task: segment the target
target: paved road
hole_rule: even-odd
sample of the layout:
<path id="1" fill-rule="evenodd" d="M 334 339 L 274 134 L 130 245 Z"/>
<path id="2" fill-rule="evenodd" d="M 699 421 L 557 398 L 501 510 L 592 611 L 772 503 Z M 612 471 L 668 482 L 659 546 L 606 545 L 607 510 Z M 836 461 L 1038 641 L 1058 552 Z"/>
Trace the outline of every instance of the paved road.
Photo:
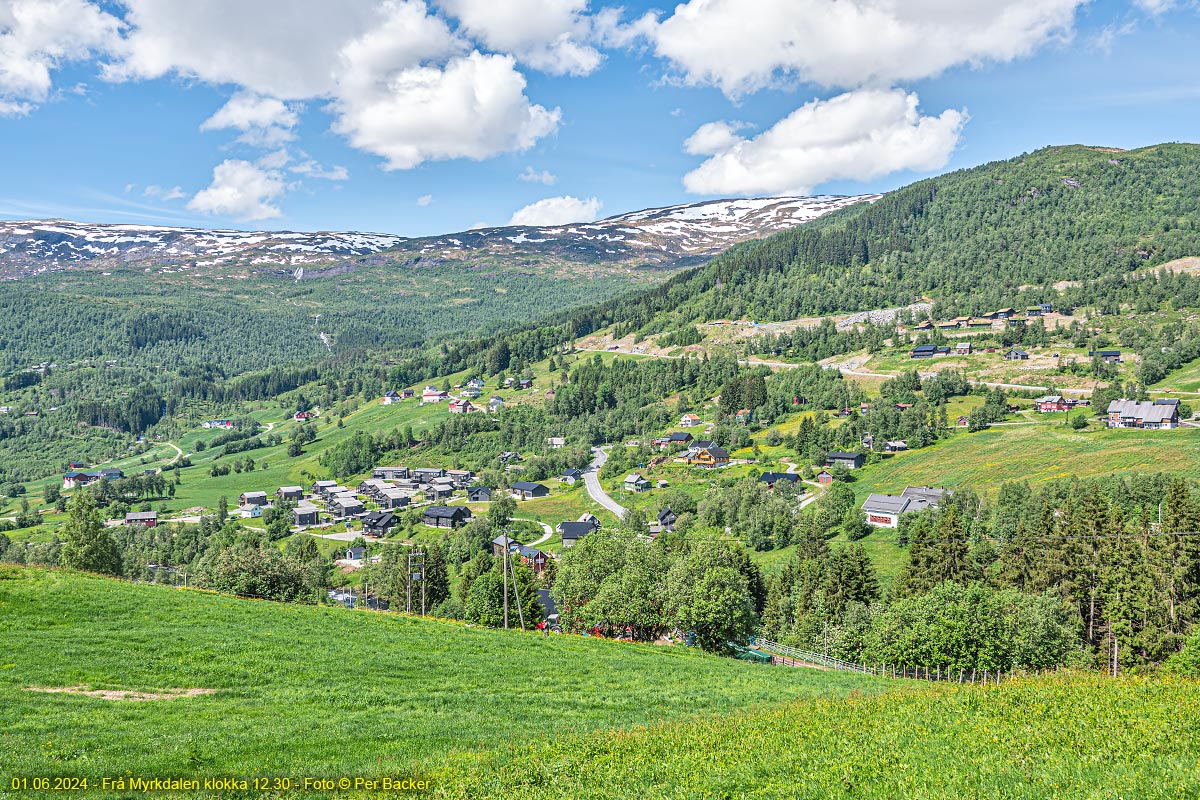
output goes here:
<path id="1" fill-rule="evenodd" d="M 599 447 L 591 448 L 595 459 L 584 472 L 584 478 L 585 486 L 590 497 L 596 502 L 622 519 L 627 510 L 611 498 L 604 490 L 599 479 L 599 472 L 608 458 L 607 453 Z"/>

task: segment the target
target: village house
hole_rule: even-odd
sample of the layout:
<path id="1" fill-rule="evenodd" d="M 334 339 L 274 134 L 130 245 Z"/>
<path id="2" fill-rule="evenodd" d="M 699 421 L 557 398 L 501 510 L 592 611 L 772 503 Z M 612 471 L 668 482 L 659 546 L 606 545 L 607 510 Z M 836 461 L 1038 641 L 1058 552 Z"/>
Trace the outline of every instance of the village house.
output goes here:
<path id="1" fill-rule="evenodd" d="M 493 489 L 480 485 L 476 485 L 467 488 L 467 496 L 468 502 L 491 502 L 493 494 Z"/>
<path id="2" fill-rule="evenodd" d="M 495 537 L 492 541 L 492 551 L 494 556 L 502 556 L 506 549 L 510 551 L 513 547 L 518 545 L 517 541 L 504 534 Z"/>
<path id="3" fill-rule="evenodd" d="M 516 382 L 516 388 L 519 390 L 527 390 L 532 388 L 533 384 L 533 379 L 521 379 Z"/>
<path id="4" fill-rule="evenodd" d="M 498 396 L 493 396 L 489 401 L 488 406 L 488 410 L 493 413 L 497 412 L 505 407 L 505 401 Z"/>
<path id="5" fill-rule="evenodd" d="M 850 469 L 856 469 L 862 467 L 865 459 L 862 453 L 835 451 L 827 454 L 824 463 L 824 467 L 832 467 L 840 465 Z"/>
<path id="6" fill-rule="evenodd" d="M 730 459 L 728 452 L 723 448 L 707 441 L 703 447 L 696 446 L 687 451 L 684 458 L 688 465 L 692 465 L 711 468 L 727 465 Z"/>
<path id="7" fill-rule="evenodd" d="M 569 549 L 577 544 L 579 540 L 597 529 L 597 526 L 590 522 L 585 521 L 569 522 L 561 522 L 556 528 L 557 532 L 561 534 L 563 550 Z"/>
<path id="8" fill-rule="evenodd" d="M 457 399 L 449 402 L 449 412 L 453 414 L 463 414 L 472 412 L 476 410 L 475 406 L 467 399 Z"/>
<path id="9" fill-rule="evenodd" d="M 308 505 L 304 505 L 293 510 L 294 524 L 297 526 L 310 526 L 319 524 L 319 510 L 314 506 Z"/>
<path id="10" fill-rule="evenodd" d="M 389 511 L 376 511 L 365 514 L 363 518 L 363 531 L 365 535 L 384 536 L 389 534 L 398 523 L 398 519 Z"/>
<path id="11" fill-rule="evenodd" d="M 310 491 L 314 494 L 321 495 L 325 492 L 337 486 L 336 481 L 330 480 L 316 480 L 311 486 Z"/>
<path id="12" fill-rule="evenodd" d="M 277 489 L 275 494 L 278 500 L 295 502 L 300 501 L 304 494 L 302 486 L 285 486 Z"/>
<path id="13" fill-rule="evenodd" d="M 560 482 L 572 485 L 583 479 L 583 473 L 579 470 L 575 468 L 570 468 L 563 471 L 559 478 Z"/>
<path id="14" fill-rule="evenodd" d="M 254 505 L 263 506 L 267 505 L 267 495 L 265 491 L 253 491 L 251 492 L 244 492 L 239 496 L 238 503 L 239 507 L 245 507 Z"/>
<path id="15" fill-rule="evenodd" d="M 363 481 L 358 485 L 357 491 L 360 495 L 364 495 L 377 499 L 380 493 L 385 489 L 393 488 L 390 484 L 380 479 L 371 478 Z"/>
<path id="16" fill-rule="evenodd" d="M 893 528 L 897 527 L 901 515 L 931 508 L 936 508 L 945 495 L 951 494 L 947 490 L 924 487 L 907 487 L 899 497 L 883 494 L 872 494 L 864 501 L 862 508 L 866 515 L 866 522 L 874 527 Z"/>
<path id="17" fill-rule="evenodd" d="M 1121 363 L 1122 359 L 1120 350 L 1115 350 L 1109 349 L 1090 352 L 1089 356 L 1098 358 L 1105 363 L 1116 364 Z"/>
<path id="18" fill-rule="evenodd" d="M 834 479 L 832 474 L 824 470 L 817 474 L 816 479 L 817 483 L 821 485 L 829 485 L 833 483 Z"/>
<path id="19" fill-rule="evenodd" d="M 548 447 L 552 449 L 561 449 L 565 446 L 566 442 L 565 437 L 549 437 L 546 441 Z"/>
<path id="20" fill-rule="evenodd" d="M 469 380 L 466 384 L 466 388 L 482 390 L 486 385 L 483 379 L 477 377 Z"/>
<path id="21" fill-rule="evenodd" d="M 421 404 L 426 404 L 442 402 L 448 400 L 449 396 L 448 392 L 432 386 L 427 386 L 423 391 L 421 398 Z"/>
<path id="22" fill-rule="evenodd" d="M 678 515 L 668 506 L 666 506 L 657 513 L 657 524 L 659 529 L 665 531 L 673 531 L 675 523 L 678 519 Z"/>
<path id="23" fill-rule="evenodd" d="M 526 481 L 517 481 L 511 485 L 511 494 L 514 499 L 521 500 L 528 500 L 548 496 L 550 492 L 549 488 L 542 484 Z"/>
<path id="24" fill-rule="evenodd" d="M 372 478 L 383 480 L 403 480 L 409 478 L 409 471 L 407 467 L 399 466 L 391 466 L 387 467 L 379 467 L 372 470 Z"/>
<path id="25" fill-rule="evenodd" d="M 752 421 L 753 413 L 747 409 L 740 409 L 735 413 L 734 418 L 735 422 L 742 424 Z"/>
<path id="26" fill-rule="evenodd" d="M 424 468 L 417 468 L 410 471 L 410 475 L 417 480 L 428 483 L 437 478 L 445 476 L 445 469 L 438 467 L 428 467 Z"/>
<path id="27" fill-rule="evenodd" d="M 1107 410 L 1107 425 L 1111 428 L 1171 429 L 1179 427 L 1179 401 L 1175 399 L 1163 399 L 1151 401 L 1139 401 L 1124 399 L 1111 401 Z"/>
<path id="28" fill-rule="evenodd" d="M 240 507 L 240 515 L 242 518 L 253 519 L 258 519 L 262 518 L 264 511 L 263 505 L 253 504 L 252 505 Z"/>
<path id="29" fill-rule="evenodd" d="M 687 413 L 682 415 L 679 426 L 684 428 L 697 426 L 702 424 L 701 418 L 697 415 L 693 413 Z"/>
<path id="30" fill-rule="evenodd" d="M 665 436 L 659 437 L 654 440 L 653 444 L 661 449 L 676 446 L 685 446 L 694 439 L 690 433 L 681 431 L 679 432 L 673 432 Z"/>
<path id="31" fill-rule="evenodd" d="M 236 426 L 233 420 L 209 420 L 202 423 L 202 427 L 209 429 L 232 429 Z"/>
<path id="32" fill-rule="evenodd" d="M 956 355 L 970 355 L 972 352 L 972 345 L 970 341 L 956 342 L 955 349 Z"/>
<path id="33" fill-rule="evenodd" d="M 1010 349 L 1004 356 L 1005 361 L 1023 360 L 1028 360 L 1030 356 L 1026 351 L 1018 348 Z"/>
<path id="34" fill-rule="evenodd" d="M 448 507 L 444 506 L 430 506 L 423 511 L 423 525 L 439 528 L 455 528 L 467 522 L 472 516 L 470 510 L 461 506 Z"/>
<path id="35" fill-rule="evenodd" d="M 1049 395 L 1039 398 L 1034 401 L 1034 408 L 1040 413 L 1066 412 L 1073 408 L 1074 402 L 1067 399 L 1061 395 Z"/>
<path id="36" fill-rule="evenodd" d="M 521 561 L 535 573 L 541 572 L 545 570 L 548 556 L 542 551 L 526 545 L 518 545 L 512 550 L 516 555 L 520 557 Z"/>
<path id="37" fill-rule="evenodd" d="M 650 484 L 648 480 L 638 473 L 634 473 L 626 476 L 623 482 L 623 489 L 628 492 L 639 493 L 646 491 L 650 488 Z"/>
<path id="38" fill-rule="evenodd" d="M 157 526 L 158 517 L 157 512 L 149 511 L 151 512 L 130 512 L 125 515 L 124 522 L 127 525 L 141 525 L 148 528 L 152 528 Z"/>
<path id="39" fill-rule="evenodd" d="M 936 350 L 936 346 L 931 344 L 917 345 L 910 351 L 910 359 L 928 359 L 934 357 Z"/>
<path id="40" fill-rule="evenodd" d="M 411 399 L 415 397 L 415 390 L 412 388 L 404 388 L 401 392 L 402 399 Z"/>
<path id="41" fill-rule="evenodd" d="M 481 397 L 482 391 L 478 388 L 469 386 L 464 388 L 460 391 L 460 395 L 465 398 L 474 399 Z"/>
<path id="42" fill-rule="evenodd" d="M 783 482 L 795 485 L 799 479 L 799 475 L 793 473 L 779 472 L 764 472 L 758 478 L 758 482 L 765 483 L 768 487 L 773 489 L 777 483 Z"/>
<path id="43" fill-rule="evenodd" d="M 969 426 L 969 417 L 965 415 L 960 415 L 956 418 L 955 427 L 965 427 Z"/>
<path id="44" fill-rule="evenodd" d="M 390 510 L 407 508 L 411 501 L 411 495 L 404 490 L 392 486 L 381 491 L 377 499 L 377 503 L 382 510 Z"/>
<path id="45" fill-rule="evenodd" d="M 400 394 L 394 390 L 388 390 L 381 396 L 381 403 L 384 405 L 388 405 L 400 402 L 402 398 Z"/>
<path id="46" fill-rule="evenodd" d="M 361 501 L 356 498 L 351 496 L 342 495 L 333 499 L 329 504 L 329 510 L 333 519 L 344 519 L 362 514 L 365 510 L 365 507 Z"/>
<path id="47" fill-rule="evenodd" d="M 298 411 L 293 416 L 293 421 L 307 421 L 318 417 L 317 413 L 310 411 Z"/>
<path id="48" fill-rule="evenodd" d="M 474 478 L 474 474 L 470 470 L 448 469 L 446 473 L 445 477 L 450 478 L 456 488 L 465 488 L 469 486 Z"/>
<path id="49" fill-rule="evenodd" d="M 425 499 L 429 502 L 434 503 L 447 500 L 451 498 L 453 494 L 453 487 L 445 485 L 429 485 L 424 491 Z"/>
<path id="50" fill-rule="evenodd" d="M 909 448 L 905 440 L 890 440 L 885 442 L 884 453 L 892 453 L 904 451 Z"/>

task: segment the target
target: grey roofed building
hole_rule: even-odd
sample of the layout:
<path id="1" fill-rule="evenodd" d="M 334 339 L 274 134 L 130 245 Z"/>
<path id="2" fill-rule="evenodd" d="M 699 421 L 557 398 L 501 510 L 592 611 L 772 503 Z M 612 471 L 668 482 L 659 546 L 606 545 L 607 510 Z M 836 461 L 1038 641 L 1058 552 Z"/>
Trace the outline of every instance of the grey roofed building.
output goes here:
<path id="1" fill-rule="evenodd" d="M 899 514 L 904 512 L 911 501 L 905 497 L 871 493 L 861 506 L 866 513 L 893 514 Z"/>
<path id="2" fill-rule="evenodd" d="M 462 506 L 431 506 L 424 509 L 423 514 L 423 524 L 433 527 L 444 527 L 453 528 L 471 518 L 470 510 Z"/>
<path id="3" fill-rule="evenodd" d="M 1152 428 L 1171 429 L 1179 426 L 1179 400 L 1138 401 L 1125 399 L 1111 401 L 1107 410 L 1107 422 L 1109 427 L 1130 428 Z"/>
<path id="4" fill-rule="evenodd" d="M 486 502 L 491 501 L 493 494 L 493 490 L 488 487 L 480 485 L 476 485 L 467 488 L 467 497 L 469 502 Z"/>

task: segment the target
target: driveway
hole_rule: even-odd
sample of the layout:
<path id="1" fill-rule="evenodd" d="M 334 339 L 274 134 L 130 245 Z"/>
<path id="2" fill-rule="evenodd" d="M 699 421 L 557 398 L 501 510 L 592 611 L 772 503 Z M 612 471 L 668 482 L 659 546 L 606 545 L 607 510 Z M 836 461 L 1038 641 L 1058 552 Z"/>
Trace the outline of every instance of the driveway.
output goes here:
<path id="1" fill-rule="evenodd" d="M 594 459 L 584 472 L 584 483 L 589 496 L 596 502 L 616 515 L 623 519 L 627 510 L 611 498 L 604 490 L 599 479 L 599 473 L 608 458 L 608 454 L 600 447 L 592 447 Z"/>

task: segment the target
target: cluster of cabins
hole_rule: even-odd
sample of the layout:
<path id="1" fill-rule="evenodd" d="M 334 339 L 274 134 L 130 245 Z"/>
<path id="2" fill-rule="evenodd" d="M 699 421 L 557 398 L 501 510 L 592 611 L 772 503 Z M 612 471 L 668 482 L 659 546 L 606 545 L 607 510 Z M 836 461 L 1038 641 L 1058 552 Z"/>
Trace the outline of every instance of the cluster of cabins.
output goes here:
<path id="1" fill-rule="evenodd" d="M 912 327 L 914 331 L 975 329 L 1024 325 L 1028 319 L 1040 317 L 1053 311 L 1053 303 L 1043 303 L 1025 308 L 1024 315 L 1012 308 L 1004 308 L 991 312 L 975 316 L 960 316 L 952 319 L 935 321 L 925 320 Z"/>
<path id="2" fill-rule="evenodd" d="M 960 356 L 973 354 L 973 347 L 971 342 L 964 341 L 956 343 L 953 347 L 946 345 L 923 344 L 913 347 L 910 353 L 910 359 L 930 359 L 943 356 L 956 355 Z M 1027 352 L 1019 348 L 1013 348 L 1004 353 L 1004 359 L 1009 361 L 1022 360 L 1028 360 L 1030 356 Z M 986 352 L 993 353 L 996 349 L 988 348 Z"/>
<path id="3" fill-rule="evenodd" d="M 709 440 L 696 440 L 687 431 L 677 431 L 653 440 L 652 445 L 662 450 L 684 448 L 675 458 L 676 462 L 697 466 L 712 468 L 729 465 L 730 455 L 726 449 Z"/>
<path id="4" fill-rule="evenodd" d="M 456 394 L 434 386 L 426 386 L 422 391 L 418 402 L 422 405 L 446 402 L 450 413 L 461 414 L 485 411 L 495 413 L 505 407 L 505 402 L 500 396 L 492 396 L 485 406 L 479 402 L 485 387 L 485 382 L 479 378 L 472 378 L 463 385 Z M 386 406 L 416 397 L 416 391 L 410 387 L 400 390 L 388 390 L 381 396 L 381 403 Z M 521 390 L 532 389 L 533 379 L 521 379 L 505 378 L 505 387 Z"/>
<path id="5" fill-rule="evenodd" d="M 1070 398 L 1060 395 L 1046 395 L 1034 401 L 1034 409 L 1039 413 L 1046 413 L 1067 412 L 1072 410 L 1077 407 L 1090 405 L 1090 401 L 1074 398 Z"/>

